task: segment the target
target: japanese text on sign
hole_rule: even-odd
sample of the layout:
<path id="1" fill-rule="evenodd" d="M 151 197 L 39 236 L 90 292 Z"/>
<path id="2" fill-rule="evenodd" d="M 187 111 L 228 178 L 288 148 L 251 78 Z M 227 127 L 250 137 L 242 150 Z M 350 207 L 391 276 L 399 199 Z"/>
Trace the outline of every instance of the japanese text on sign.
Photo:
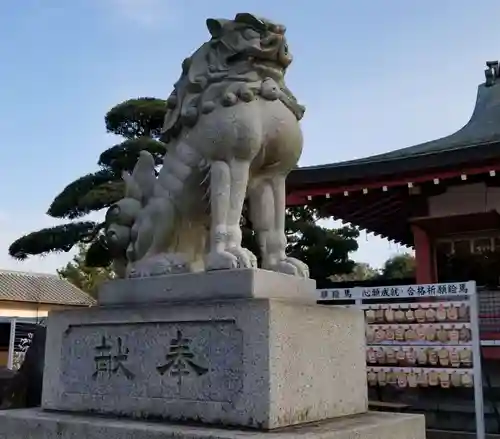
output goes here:
<path id="1" fill-rule="evenodd" d="M 352 295 L 352 289 L 321 289 L 323 290 L 319 290 L 321 300 L 332 299 L 345 300 L 349 300 L 353 298 Z"/>
<path id="2" fill-rule="evenodd" d="M 401 298 L 410 297 L 451 296 L 469 295 L 474 292 L 474 282 L 465 282 L 463 283 L 429 284 L 421 285 L 392 286 L 388 287 L 359 287 L 347 289 L 322 289 L 318 290 L 318 300 L 344 300 L 367 299 Z"/>

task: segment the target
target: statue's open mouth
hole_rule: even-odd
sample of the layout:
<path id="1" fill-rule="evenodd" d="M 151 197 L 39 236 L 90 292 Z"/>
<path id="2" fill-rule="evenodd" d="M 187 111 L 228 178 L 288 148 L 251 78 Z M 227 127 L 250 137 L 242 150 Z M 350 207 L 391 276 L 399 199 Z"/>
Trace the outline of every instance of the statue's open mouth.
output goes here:
<path id="1" fill-rule="evenodd" d="M 285 68 L 276 63 L 268 61 L 255 60 L 254 65 L 256 69 L 262 76 L 271 78 L 278 82 L 284 81 Z"/>
<path id="2" fill-rule="evenodd" d="M 267 53 L 265 57 L 260 53 L 238 53 L 230 58 L 229 62 L 233 64 L 241 62 L 246 62 L 252 65 L 258 72 L 267 77 L 270 77 L 276 80 L 283 80 L 287 65 L 280 63 L 278 56 L 270 57 Z"/>
<path id="3" fill-rule="evenodd" d="M 269 76 L 282 81 L 286 70 L 292 61 L 292 57 L 288 50 L 288 46 L 283 38 L 274 38 L 267 41 L 267 44 L 263 44 L 263 50 L 256 54 L 253 61 L 254 65 Z"/>

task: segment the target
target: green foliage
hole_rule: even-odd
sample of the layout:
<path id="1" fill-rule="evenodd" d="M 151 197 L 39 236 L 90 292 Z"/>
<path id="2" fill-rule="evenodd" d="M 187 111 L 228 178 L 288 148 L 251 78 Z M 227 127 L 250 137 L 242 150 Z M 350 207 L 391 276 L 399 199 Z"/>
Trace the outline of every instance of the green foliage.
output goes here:
<path id="1" fill-rule="evenodd" d="M 154 98 L 144 97 L 145 98 L 131 99 L 126 101 L 112 108 L 106 115 L 105 120 L 107 131 L 128 139 L 146 136 L 156 139 L 160 136 L 163 123 L 167 108 L 166 101 Z"/>
<path id="2" fill-rule="evenodd" d="M 88 246 L 87 251 L 85 257 L 85 265 L 88 267 L 109 267 L 112 263 L 111 253 L 109 251 L 105 238 L 101 235 L 94 241 Z"/>
<path id="3" fill-rule="evenodd" d="M 324 279 L 337 274 L 350 273 L 355 266 L 355 262 L 349 258 L 349 254 L 356 251 L 358 247 L 356 239 L 360 236 L 357 228 L 346 226 L 335 229 L 330 229 L 317 225 L 318 217 L 316 210 L 308 207 L 295 207 L 288 209 L 286 233 L 288 240 L 287 251 L 289 255 L 300 259 L 310 267 L 310 274 L 312 279 Z"/>
<path id="4" fill-rule="evenodd" d="M 103 152 L 100 157 L 98 163 L 103 169 L 79 178 L 65 187 L 61 193 L 54 199 L 47 213 L 53 217 L 59 218 L 76 219 L 88 214 L 108 207 L 120 199 L 125 191 L 121 175 L 123 171 L 132 171 L 141 151 L 146 150 L 152 154 L 157 164 L 160 164 L 166 149 L 164 144 L 158 141 L 142 137 L 138 139 L 130 139 Z"/>
<path id="5" fill-rule="evenodd" d="M 125 183 L 120 179 L 119 181 L 112 181 L 104 183 L 81 197 L 78 201 L 78 207 L 81 212 L 85 212 L 86 214 L 103 209 L 107 208 L 122 198 L 125 193 Z"/>
<path id="6" fill-rule="evenodd" d="M 12 243 L 9 248 L 9 254 L 13 257 L 20 260 L 25 260 L 31 255 L 43 255 L 54 252 L 63 251 L 68 251 L 76 244 L 80 242 L 85 242 L 93 239 L 99 231 L 102 225 L 94 222 L 86 221 L 70 223 L 40 230 L 23 236 Z"/>
<path id="7" fill-rule="evenodd" d="M 80 203 L 80 199 L 103 184 L 113 181 L 120 181 L 120 176 L 111 170 L 104 169 L 94 173 L 88 174 L 79 178 L 65 187 L 61 193 L 54 199 L 49 208 L 47 214 L 56 218 L 62 218 L 75 219 L 89 213 L 92 209 L 87 209 Z"/>
<path id="8" fill-rule="evenodd" d="M 415 276 L 416 265 L 414 256 L 408 253 L 405 253 L 400 255 L 396 255 L 390 258 L 385 262 L 381 272 L 381 278 L 388 279 L 398 279 L 411 278 Z"/>
<path id="9" fill-rule="evenodd" d="M 415 257 L 408 253 L 393 256 L 386 260 L 382 269 L 374 269 L 369 264 L 361 262 L 355 264 L 353 270 L 349 273 L 332 276 L 330 279 L 335 282 L 341 282 L 364 281 L 371 280 L 376 281 L 380 286 L 385 280 L 404 279 L 415 278 Z"/>
<path id="10" fill-rule="evenodd" d="M 82 290 L 96 298 L 97 289 L 102 282 L 109 280 L 115 277 L 114 273 L 110 268 L 96 267 L 89 267 L 86 263 L 86 255 L 89 249 L 89 246 L 80 243 L 78 246 L 78 251 L 73 260 L 64 267 L 57 271 L 60 277 L 67 280 Z"/>
<path id="11" fill-rule="evenodd" d="M 101 169 L 79 178 L 65 187 L 61 193 L 55 197 L 48 210 L 47 214 L 53 217 L 73 220 L 106 208 L 123 197 L 124 187 L 121 177 L 123 171 L 130 171 L 141 150 L 146 150 L 152 153 L 157 163 L 160 163 L 166 145 L 154 139 L 160 134 L 165 112 L 165 101 L 152 98 L 140 98 L 126 101 L 112 108 L 105 117 L 107 131 L 126 137 L 125 141 L 103 152 L 98 163 Z M 108 264 L 109 256 L 101 241 L 100 228 L 93 222 L 81 221 L 33 232 L 19 238 L 9 247 L 9 254 L 16 259 L 25 259 L 32 255 L 42 255 L 53 252 L 68 251 L 78 243 L 95 243 L 89 256 L 89 264 Z M 148 132 L 152 138 L 144 137 Z"/>
<path id="12" fill-rule="evenodd" d="M 313 208 L 304 206 L 300 207 L 287 208 L 285 231 L 288 239 L 287 252 L 290 256 L 299 259 L 309 265 L 311 278 L 316 279 L 325 279 L 338 274 L 350 273 L 357 264 L 349 258 L 349 254 L 358 249 L 357 239 L 360 233 L 356 228 L 347 226 L 336 229 L 329 229 L 318 225 L 318 211 Z M 256 237 L 252 229 L 251 223 L 245 209 L 243 217 L 243 245 L 254 253 L 260 262 L 260 251 L 258 247 Z"/>
<path id="13" fill-rule="evenodd" d="M 331 280 L 335 282 L 365 281 L 366 280 L 376 279 L 380 277 L 380 271 L 372 267 L 366 263 L 360 262 L 356 263 L 351 273 L 339 274 L 332 276 Z"/>
<path id="14" fill-rule="evenodd" d="M 116 170 L 122 170 L 132 171 L 139 157 L 139 153 L 144 150 L 150 152 L 153 156 L 157 165 L 161 164 L 163 156 L 166 152 L 166 148 L 165 144 L 151 138 L 145 137 L 141 137 L 136 139 L 129 139 L 108 149 L 102 153 L 99 158 L 98 165 L 103 167 L 107 167 Z"/>

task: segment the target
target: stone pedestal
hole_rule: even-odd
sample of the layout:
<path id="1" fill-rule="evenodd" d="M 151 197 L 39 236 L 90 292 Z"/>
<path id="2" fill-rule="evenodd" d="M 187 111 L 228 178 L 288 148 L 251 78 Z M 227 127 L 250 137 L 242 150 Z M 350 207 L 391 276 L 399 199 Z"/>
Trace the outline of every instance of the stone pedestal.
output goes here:
<path id="1" fill-rule="evenodd" d="M 359 311 L 345 308 L 317 306 L 309 299 L 314 297 L 312 282 L 274 273 L 249 270 L 245 273 L 228 273 L 228 282 L 234 294 L 239 293 L 245 298 L 225 299 L 224 273 L 181 275 L 175 282 L 185 281 L 201 300 L 140 306 L 98 307 L 91 309 L 53 313 L 48 322 L 46 361 L 43 407 L 47 409 L 122 415 L 138 418 L 148 417 L 267 429 L 365 412 L 367 407 L 363 319 Z M 107 299 L 117 303 L 120 291 L 112 287 L 123 285 L 124 292 L 138 280 L 107 285 Z M 149 279 L 150 289 L 144 289 L 144 296 L 159 296 L 158 290 L 163 287 L 161 279 Z M 221 296 L 214 292 L 208 302 L 202 293 L 211 283 L 220 285 Z M 278 299 L 290 290 L 298 292 L 293 302 Z M 261 277 L 267 278 L 272 289 L 265 290 Z M 189 290 L 179 286 L 185 297 L 189 298 Z M 273 299 L 265 298 L 264 290 L 273 295 Z"/>
<path id="2" fill-rule="evenodd" d="M 313 434 L 324 436 L 326 431 L 332 430 L 332 438 L 364 437 L 369 438 L 423 438 L 423 418 L 392 415 L 368 414 L 364 341 L 364 323 L 362 312 L 351 308 L 319 306 L 314 303 L 314 282 L 261 270 L 241 271 L 182 275 L 144 280 L 116 281 L 104 286 L 100 300 L 102 305 L 91 309 L 53 312 L 48 319 L 47 343 L 42 410 L 5 412 L 0 419 L 0 439 L 55 438 L 154 438 L 178 436 L 223 437 L 238 436 L 244 433 L 234 428 L 248 428 L 259 430 L 245 435 L 265 435 L 267 430 L 278 428 L 293 428 L 284 435 Z M 186 426 L 168 426 L 169 422 L 197 423 L 205 425 L 194 430 Z M 129 422 L 84 417 L 97 414 L 112 418 L 128 418 Z M 297 425 L 320 421 L 317 427 Z M 390 424 L 399 433 L 395 435 L 388 430 Z"/>
<path id="3" fill-rule="evenodd" d="M 49 413 L 36 410 L 16 410 L 9 412 L 0 412 L 0 439 L 164 439 L 168 438 L 185 439 L 272 439 L 306 439 L 425 439 L 425 427 L 422 416 L 373 412 L 294 427 L 290 427 L 271 432 L 239 430 L 208 426 L 175 425 L 155 422 L 133 421 L 122 419 L 107 419 L 78 415 L 71 415 L 60 413 Z"/>

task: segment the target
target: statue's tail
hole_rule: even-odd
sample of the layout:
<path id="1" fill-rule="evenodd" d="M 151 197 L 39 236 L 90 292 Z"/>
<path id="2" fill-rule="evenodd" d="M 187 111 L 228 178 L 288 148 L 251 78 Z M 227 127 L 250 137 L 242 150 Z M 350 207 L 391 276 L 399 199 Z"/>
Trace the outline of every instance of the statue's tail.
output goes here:
<path id="1" fill-rule="evenodd" d="M 176 226 L 173 232 L 169 251 L 183 254 L 196 266 L 201 265 L 205 252 L 205 241 L 206 227 L 204 218 L 206 214 L 205 205 L 208 205 L 202 195 L 208 190 L 210 168 L 209 164 L 196 149 L 183 140 L 170 147 L 164 157 L 163 166 L 158 176 L 155 194 L 171 203 L 175 216 Z"/>
<path id="2" fill-rule="evenodd" d="M 126 247 L 122 258 L 116 258 L 115 264 L 118 272 L 123 276 L 126 271 L 127 261 L 135 260 L 142 255 L 146 251 L 150 244 L 151 236 L 141 233 L 140 237 L 131 225 L 138 220 L 138 216 L 152 198 L 156 181 L 155 162 L 153 157 L 148 151 L 141 151 L 136 164 L 131 174 L 127 172 L 122 172 L 122 177 L 125 183 L 125 193 L 121 203 L 133 208 L 130 213 L 131 219 L 130 223 L 128 243 Z"/>
<path id="3" fill-rule="evenodd" d="M 153 194 L 156 181 L 155 164 L 153 156 L 147 151 L 141 151 L 137 162 L 131 174 L 124 172 L 122 173 L 122 177 L 125 183 L 125 197 L 135 199 L 141 202 L 142 206 L 146 204 Z"/>

